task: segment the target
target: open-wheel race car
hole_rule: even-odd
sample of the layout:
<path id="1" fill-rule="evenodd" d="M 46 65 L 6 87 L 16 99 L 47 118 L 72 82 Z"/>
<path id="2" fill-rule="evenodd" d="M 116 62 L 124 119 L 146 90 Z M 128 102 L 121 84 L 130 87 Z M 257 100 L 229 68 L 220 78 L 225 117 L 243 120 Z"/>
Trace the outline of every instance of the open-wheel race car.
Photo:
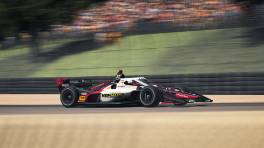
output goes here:
<path id="1" fill-rule="evenodd" d="M 60 94 L 60 99 L 63 106 L 68 107 L 72 107 L 76 105 L 82 105 L 86 104 L 95 105 L 118 105 L 133 104 L 141 106 L 149 107 L 153 107 L 157 106 L 161 103 L 169 103 L 177 105 L 184 105 L 188 103 L 201 102 L 211 102 L 214 101 L 204 96 L 194 92 L 184 89 L 178 88 L 164 87 L 156 85 L 149 83 L 147 79 L 143 77 L 135 77 L 133 78 L 122 78 L 117 81 L 107 81 L 97 85 L 93 85 L 90 80 L 72 80 L 64 78 L 60 78 L 56 79 L 56 84 L 59 90 Z"/>

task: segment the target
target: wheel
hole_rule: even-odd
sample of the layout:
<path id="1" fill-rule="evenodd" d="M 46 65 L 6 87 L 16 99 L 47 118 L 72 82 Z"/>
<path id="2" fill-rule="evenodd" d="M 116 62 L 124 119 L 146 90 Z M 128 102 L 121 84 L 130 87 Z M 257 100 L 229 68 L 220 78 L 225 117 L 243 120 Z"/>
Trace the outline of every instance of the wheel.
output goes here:
<path id="1" fill-rule="evenodd" d="M 70 87 L 66 88 L 62 90 L 60 98 L 62 105 L 68 108 L 69 107 L 73 107 L 76 103 L 78 101 L 78 97 L 79 97 L 78 93 L 73 87 Z"/>
<path id="2" fill-rule="evenodd" d="M 140 101 L 143 106 L 148 107 L 152 107 L 156 106 L 160 103 L 161 99 L 161 90 L 160 92 L 157 88 L 153 87 L 148 87 L 150 86 L 146 87 L 140 92 Z"/>

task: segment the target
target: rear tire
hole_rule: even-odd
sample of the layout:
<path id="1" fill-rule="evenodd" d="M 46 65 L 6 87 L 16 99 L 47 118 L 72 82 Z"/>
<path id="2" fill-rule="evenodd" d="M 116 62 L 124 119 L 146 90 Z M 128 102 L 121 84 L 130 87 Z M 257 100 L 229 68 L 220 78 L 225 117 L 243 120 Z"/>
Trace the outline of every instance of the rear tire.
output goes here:
<path id="1" fill-rule="evenodd" d="M 140 93 L 140 98 L 139 96 L 141 104 L 146 107 L 153 107 L 158 106 L 159 102 L 160 104 L 161 98 L 161 91 L 160 91 L 155 87 L 150 87 L 148 86 L 144 88 Z"/>
<path id="2" fill-rule="evenodd" d="M 79 95 L 76 89 L 72 87 L 68 87 L 68 88 L 63 89 L 61 93 L 60 98 L 62 105 L 68 108 L 71 107 L 73 107 L 76 103 L 78 100 Z"/>

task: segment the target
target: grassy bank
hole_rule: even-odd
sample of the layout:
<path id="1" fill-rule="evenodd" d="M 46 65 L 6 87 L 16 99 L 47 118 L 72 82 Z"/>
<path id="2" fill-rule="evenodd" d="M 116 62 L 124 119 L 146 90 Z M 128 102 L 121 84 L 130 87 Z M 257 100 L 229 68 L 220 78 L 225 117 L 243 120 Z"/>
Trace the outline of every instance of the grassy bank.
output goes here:
<path id="1" fill-rule="evenodd" d="M 108 44 L 102 44 L 91 40 L 79 41 L 69 41 L 60 43 L 53 47 L 46 44 L 43 48 L 43 54 L 38 57 L 33 58 L 28 56 L 27 47 L 19 48 L 8 50 L 0 51 L 1 63 L 0 77 L 37 77 L 60 76 L 83 76 L 106 75 L 113 75 L 119 69 L 124 69 L 125 73 L 129 75 L 152 74 L 208 73 L 231 72 L 248 72 L 263 71 L 264 63 L 263 55 L 264 53 L 264 44 L 257 42 L 251 35 L 252 29 L 248 28 L 233 28 L 229 29 L 206 30 L 200 31 L 178 32 L 127 36 L 114 43 Z"/>

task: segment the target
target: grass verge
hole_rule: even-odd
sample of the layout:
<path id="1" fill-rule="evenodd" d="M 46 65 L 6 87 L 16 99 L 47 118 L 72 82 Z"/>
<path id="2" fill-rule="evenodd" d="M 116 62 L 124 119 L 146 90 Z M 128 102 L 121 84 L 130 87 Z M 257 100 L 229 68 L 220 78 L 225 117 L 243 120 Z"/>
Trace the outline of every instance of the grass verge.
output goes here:
<path id="1" fill-rule="evenodd" d="M 68 41 L 53 47 L 46 44 L 43 51 L 58 51 L 56 47 L 59 47 L 59 53 L 55 52 L 38 57 L 33 58 L 26 55 L 29 53 L 21 52 L 28 49 L 23 48 L 19 49 L 20 53 L 15 52 L 13 56 L 6 56 L 5 51 L 0 51 L 2 59 L 0 64 L 1 68 L 0 73 L 0 77 L 40 77 L 63 76 L 102 76 L 113 75 L 119 69 L 124 69 L 125 73 L 129 75 L 154 74 L 175 74 L 198 73 L 211 73 L 234 72 L 250 72 L 263 71 L 264 63 L 264 42 L 256 42 L 252 35 L 252 28 L 233 28 L 229 29 L 224 29 L 178 32 L 127 36 L 114 43 L 105 45 L 88 40 L 85 44 L 86 47 L 81 50 L 78 49 L 83 47 L 74 41 Z M 65 50 L 70 54 L 60 54 Z M 73 46 L 66 46 L 70 44 L 75 44 Z M 53 56 L 55 58 L 49 58 Z M 11 52 L 7 50 L 6 52 Z"/>

